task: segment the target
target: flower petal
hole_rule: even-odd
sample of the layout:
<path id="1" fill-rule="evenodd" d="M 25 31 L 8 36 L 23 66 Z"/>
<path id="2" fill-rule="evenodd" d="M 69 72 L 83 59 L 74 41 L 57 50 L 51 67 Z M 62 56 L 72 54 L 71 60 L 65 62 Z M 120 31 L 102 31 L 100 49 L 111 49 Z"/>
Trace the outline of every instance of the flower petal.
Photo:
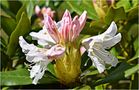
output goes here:
<path id="1" fill-rule="evenodd" d="M 44 17 L 44 23 L 45 27 L 48 31 L 48 32 L 55 42 L 59 42 L 59 34 L 58 29 L 55 22 L 51 19 L 51 17 L 46 14 Z"/>
<path id="2" fill-rule="evenodd" d="M 93 50 L 94 56 L 98 57 L 99 60 L 104 60 L 104 62 L 113 66 L 116 66 L 118 63 L 118 61 L 116 57 L 115 57 L 107 51 L 103 49 L 98 49 L 94 48 Z"/>
<path id="3" fill-rule="evenodd" d="M 80 33 L 84 26 L 86 22 L 87 16 L 87 11 L 84 11 L 80 17 L 79 18 L 80 25 L 80 29 L 78 33 Z"/>
<path id="4" fill-rule="evenodd" d="M 31 83 L 36 84 L 37 84 L 38 80 L 41 79 L 44 74 L 44 73 L 47 68 L 48 63 L 52 60 L 48 59 L 47 54 L 47 52 L 48 50 L 44 48 L 39 48 L 32 44 L 28 44 L 23 38 L 21 35 L 19 38 L 19 43 L 21 47 L 23 52 L 24 52 L 26 56 L 26 60 L 32 64 L 34 65 L 32 67 L 31 65 L 30 76 L 32 79 L 33 77 L 33 82 Z"/>
<path id="5" fill-rule="evenodd" d="M 87 38 L 82 41 L 82 45 L 85 46 L 85 47 L 88 51 L 89 48 L 89 45 L 92 41 L 93 40 L 91 36 L 90 38 Z"/>
<path id="6" fill-rule="evenodd" d="M 99 35 L 88 38 L 82 41 L 83 46 L 84 45 L 88 52 L 88 56 L 94 61 L 93 63 L 96 68 L 97 68 L 100 73 L 104 71 L 105 69 L 105 64 L 109 64 L 113 66 L 116 66 L 118 63 L 118 59 L 115 57 L 109 52 L 104 49 L 106 49 L 111 47 L 118 43 L 121 39 L 121 35 L 120 33 L 116 35 L 115 35 L 117 31 L 117 27 L 115 23 L 113 21 L 112 23 L 108 29 L 103 33 Z"/>
<path id="7" fill-rule="evenodd" d="M 36 63 L 33 67 L 32 65 L 32 69 L 30 71 L 30 78 L 34 79 L 33 80 L 32 84 L 33 82 L 33 84 L 37 84 L 38 80 L 42 78 L 44 74 L 44 73 L 47 68 L 46 69 L 47 63 L 45 62 L 38 62 L 40 63 Z"/>
<path id="8" fill-rule="evenodd" d="M 61 33 L 65 41 L 67 41 L 68 40 L 69 42 L 69 35 L 70 37 L 69 33 L 71 32 L 71 28 L 72 20 L 70 13 L 68 10 L 66 10 L 62 18 L 62 22 Z"/>
<path id="9" fill-rule="evenodd" d="M 22 48 L 22 52 L 27 53 L 32 50 L 35 50 L 36 48 L 37 47 L 33 44 L 28 44 L 23 38 L 23 36 L 20 36 L 19 39 L 19 44 L 21 47 Z"/>
<path id="10" fill-rule="evenodd" d="M 116 44 L 121 41 L 121 33 L 120 33 L 115 36 L 111 38 L 107 38 L 106 40 L 104 37 L 103 46 L 103 47 L 107 49 L 110 48 Z"/>
<path id="11" fill-rule="evenodd" d="M 113 36 L 115 35 L 117 31 L 117 27 L 114 21 L 113 21 L 109 27 L 103 34 Z"/>
<path id="12" fill-rule="evenodd" d="M 43 15 L 47 15 L 46 14 L 52 18 L 54 17 L 54 15 L 55 11 L 52 11 L 50 7 L 46 8 L 47 7 L 43 7 L 41 11 Z"/>
<path id="13" fill-rule="evenodd" d="M 48 57 L 49 58 L 53 59 L 61 57 L 64 53 L 65 51 L 65 49 L 62 45 L 58 44 L 54 46 L 50 49 L 49 49 L 47 53 Z"/>
<path id="14" fill-rule="evenodd" d="M 50 46 L 55 44 L 56 43 L 51 37 L 49 34 L 49 32 L 48 34 L 46 30 L 41 30 L 38 32 L 31 32 L 30 35 L 30 37 L 31 35 L 33 40 L 37 40 L 39 45 L 42 45 L 44 47 L 48 47 L 50 44 Z"/>
<path id="15" fill-rule="evenodd" d="M 93 62 L 93 66 L 97 68 L 99 72 L 100 73 L 104 72 L 105 68 L 105 65 L 103 61 L 98 60 L 98 58 L 92 55 L 88 55 L 91 59 Z"/>
<path id="16" fill-rule="evenodd" d="M 80 27 L 80 23 L 78 19 L 78 16 L 75 16 L 73 19 L 72 24 L 72 28 L 73 32 L 71 34 L 72 41 L 78 36 L 79 36 Z"/>

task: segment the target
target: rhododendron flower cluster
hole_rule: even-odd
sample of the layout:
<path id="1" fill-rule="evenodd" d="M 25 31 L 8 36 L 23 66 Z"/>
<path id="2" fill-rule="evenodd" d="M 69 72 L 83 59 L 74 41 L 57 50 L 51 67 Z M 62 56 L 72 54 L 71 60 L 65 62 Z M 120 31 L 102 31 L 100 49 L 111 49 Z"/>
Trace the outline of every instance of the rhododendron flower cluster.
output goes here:
<path id="1" fill-rule="evenodd" d="M 117 65 L 118 61 L 110 52 L 106 51 L 106 49 L 111 47 L 118 43 L 121 39 L 121 35 L 120 33 L 116 35 L 117 29 L 116 25 L 113 21 L 112 23 L 108 29 L 104 33 L 97 36 L 94 36 L 83 40 L 82 43 L 79 43 L 79 38 L 78 38 L 85 25 L 87 17 L 87 13 L 88 12 L 84 11 L 81 16 L 75 16 L 72 20 L 70 12 L 66 10 L 61 20 L 62 21 L 57 22 L 57 23 L 53 20 L 52 19 L 50 15 L 46 14 L 44 16 L 44 24 L 43 29 L 38 32 L 30 32 L 30 37 L 31 35 L 33 40 L 37 40 L 38 44 L 42 46 L 43 47 L 38 47 L 33 44 L 30 44 L 26 42 L 22 36 L 19 37 L 19 43 L 22 49 L 26 56 L 26 60 L 31 63 L 30 76 L 33 80 L 33 84 L 37 84 L 38 80 L 41 79 L 47 69 L 47 65 L 51 62 L 53 61 L 55 62 L 54 67 L 55 72 L 61 83 L 66 84 L 70 84 L 77 81 L 79 76 L 80 76 L 81 70 L 80 71 L 81 57 L 82 53 L 80 52 L 80 48 L 84 46 L 88 53 L 88 55 L 91 59 L 93 63 L 93 66 L 97 68 L 100 73 L 104 72 L 105 68 L 105 64 L 109 64 L 113 66 Z"/>

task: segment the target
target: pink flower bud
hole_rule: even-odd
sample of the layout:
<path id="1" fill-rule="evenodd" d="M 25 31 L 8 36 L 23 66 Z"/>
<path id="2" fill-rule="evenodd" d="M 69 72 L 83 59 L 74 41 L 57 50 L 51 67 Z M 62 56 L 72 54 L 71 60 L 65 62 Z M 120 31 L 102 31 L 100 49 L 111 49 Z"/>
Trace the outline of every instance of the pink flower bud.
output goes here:
<path id="1" fill-rule="evenodd" d="M 45 15 L 46 15 L 46 14 L 52 18 L 54 17 L 54 15 L 55 11 L 52 11 L 51 8 L 47 7 L 49 8 L 43 7 L 41 11 L 42 14 Z"/>
<path id="2" fill-rule="evenodd" d="M 69 11 L 67 10 L 66 10 L 62 18 L 62 23 L 63 21 L 62 25 L 62 29 L 61 27 L 62 31 L 61 34 L 62 34 L 65 41 L 69 40 L 69 33 L 71 29 L 72 19 Z"/>
<path id="3" fill-rule="evenodd" d="M 51 19 L 51 17 L 46 14 L 44 17 L 44 24 L 46 27 L 48 31 L 48 32 L 55 41 L 56 42 L 60 41 L 59 40 L 59 33 L 57 29 L 56 23 Z"/>
<path id="4" fill-rule="evenodd" d="M 86 16 L 87 12 L 85 10 L 82 15 L 78 18 L 78 16 L 75 16 L 73 19 L 72 21 L 72 19 L 69 11 L 67 10 L 66 10 L 62 18 L 62 20 L 57 23 L 56 23 L 52 20 L 50 16 L 46 15 L 44 16 L 44 20 L 45 26 L 48 30 L 49 33 L 53 38 L 56 42 L 64 41 L 65 43 L 68 42 L 73 42 L 79 35 L 85 24 L 87 18 L 87 14 Z"/>
<path id="5" fill-rule="evenodd" d="M 75 16 L 73 19 L 72 21 L 72 19 L 69 11 L 67 10 L 66 10 L 62 18 L 62 27 L 60 31 L 61 31 L 61 35 L 62 34 L 65 41 L 73 41 L 76 37 L 77 39 L 77 37 L 83 28 L 85 24 L 87 16 L 87 14 L 86 16 L 87 12 L 85 10 L 82 15 L 78 18 L 78 16 Z"/>
<path id="6" fill-rule="evenodd" d="M 80 33 L 84 26 L 86 22 L 87 16 L 87 11 L 84 11 L 80 17 L 79 18 L 80 25 L 80 29 L 78 33 Z"/>
<path id="7" fill-rule="evenodd" d="M 55 11 L 52 11 L 51 8 L 47 7 L 49 8 L 43 7 L 41 10 L 40 8 L 37 4 L 35 7 L 35 12 L 37 16 L 43 20 L 43 16 L 47 15 L 46 14 L 52 18 L 54 17 L 54 15 Z"/>
<path id="8" fill-rule="evenodd" d="M 41 11 L 39 6 L 37 4 L 35 7 L 35 13 L 38 15 L 40 12 Z"/>

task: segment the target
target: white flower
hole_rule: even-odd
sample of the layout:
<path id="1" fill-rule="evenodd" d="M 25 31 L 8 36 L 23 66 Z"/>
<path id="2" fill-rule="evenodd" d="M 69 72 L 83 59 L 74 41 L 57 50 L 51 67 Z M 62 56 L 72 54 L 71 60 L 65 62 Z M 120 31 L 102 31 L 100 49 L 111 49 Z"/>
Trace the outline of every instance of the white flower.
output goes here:
<path id="1" fill-rule="evenodd" d="M 117 26 L 116 26 L 115 22 L 112 22 L 109 28 L 103 33 L 99 35 L 88 38 L 82 41 L 83 46 L 84 45 L 88 52 L 88 56 L 90 57 L 93 62 L 93 66 L 95 66 L 101 74 L 105 69 L 105 64 L 109 64 L 113 66 L 116 66 L 118 62 L 117 58 L 113 56 L 110 52 L 109 52 L 104 49 L 108 49 L 110 48 L 116 44 L 121 40 L 121 35 L 120 33 L 116 35 L 117 30 Z"/>
<path id="2" fill-rule="evenodd" d="M 24 40 L 22 36 L 19 37 L 19 42 L 23 52 L 24 52 L 26 56 L 26 60 L 31 63 L 35 65 L 31 66 L 30 75 L 31 78 L 35 78 L 33 80 L 33 84 L 37 84 L 38 81 L 41 77 L 42 79 L 42 77 L 44 73 L 47 68 L 46 68 L 48 63 L 51 61 L 47 58 L 45 51 L 47 50 L 36 47 L 34 44 L 29 44 Z"/>
<path id="3" fill-rule="evenodd" d="M 31 35 L 33 40 L 37 40 L 39 45 L 40 45 L 46 48 L 49 48 L 55 44 L 57 43 L 51 38 L 51 37 L 47 31 L 45 27 L 43 27 L 43 30 L 38 31 L 40 32 L 31 32 L 30 35 L 30 37 Z"/>
<path id="4" fill-rule="evenodd" d="M 37 84 L 38 80 L 41 79 L 44 74 L 45 70 L 47 70 L 47 66 L 49 62 L 50 63 L 52 60 L 52 59 L 48 57 L 52 56 L 50 57 L 60 56 L 64 53 L 65 49 L 64 47 L 63 49 L 63 47 L 59 45 L 55 45 L 51 48 L 49 49 L 45 48 L 41 48 L 37 47 L 33 44 L 29 44 L 24 40 L 22 36 L 20 36 L 19 39 L 19 43 L 21 47 L 23 52 L 24 52 L 26 56 L 26 60 L 31 63 L 32 67 L 31 65 L 30 76 L 30 78 L 34 79 L 33 80 L 32 84 L 33 82 L 33 84 Z M 55 51 L 54 48 L 57 48 Z M 54 50 L 55 52 L 52 51 Z"/>

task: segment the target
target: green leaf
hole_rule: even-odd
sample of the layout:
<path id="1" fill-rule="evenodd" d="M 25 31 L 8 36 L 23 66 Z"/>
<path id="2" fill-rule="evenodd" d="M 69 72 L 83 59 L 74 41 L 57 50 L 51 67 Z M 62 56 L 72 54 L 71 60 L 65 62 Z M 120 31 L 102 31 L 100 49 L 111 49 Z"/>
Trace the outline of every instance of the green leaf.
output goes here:
<path id="1" fill-rule="evenodd" d="M 2 78 L 1 81 L 1 85 L 3 86 L 7 86 L 22 85 L 27 85 L 32 84 L 32 81 L 30 77 L 29 72 L 27 69 L 18 69 L 20 70 L 8 71 L 4 72 L 0 72 L 0 77 Z M 38 81 L 38 84 L 46 84 L 57 83 L 58 82 L 57 78 L 54 77 L 51 73 L 47 72 L 46 71 L 43 77 L 43 78 Z"/>
<path id="2" fill-rule="evenodd" d="M 6 86 L 20 85 L 27 85 L 32 83 L 32 81 L 29 76 L 29 71 L 26 69 L 22 69 L 18 70 L 4 72 L 0 72 L 1 82 L 2 87 L 3 85 Z"/>
<path id="3" fill-rule="evenodd" d="M 33 15 L 35 3 L 37 1 L 31 0 L 27 1 L 26 2 L 26 7 L 27 13 L 29 17 L 30 19 L 32 15 Z"/>
<path id="4" fill-rule="evenodd" d="M 59 82 L 57 78 L 50 73 L 46 71 L 43 77 L 43 78 L 38 81 L 38 84 L 45 84 L 58 83 Z"/>
<path id="5" fill-rule="evenodd" d="M 20 1 L 16 0 L 13 1 L 9 0 L 8 1 L 9 7 L 10 11 L 11 11 L 15 14 L 16 14 L 22 5 L 22 3 Z"/>
<path id="6" fill-rule="evenodd" d="M 139 38 L 137 37 L 133 44 L 134 46 L 134 50 L 137 52 L 139 49 L 139 45 L 138 44 Z"/>
<path id="7" fill-rule="evenodd" d="M 16 25 L 16 23 L 14 19 L 10 17 L 1 16 L 1 26 L 6 33 L 6 34 L 10 36 L 14 29 L 15 29 Z"/>
<path id="8" fill-rule="evenodd" d="M 114 47 L 109 51 L 113 54 L 111 55 L 118 56 L 118 53 L 115 47 Z"/>
<path id="9" fill-rule="evenodd" d="M 135 7 L 139 4 L 138 0 L 132 0 L 133 7 Z"/>
<path id="10" fill-rule="evenodd" d="M 30 22 L 26 14 L 24 13 L 26 12 L 23 12 L 20 19 L 18 24 L 17 25 L 15 29 L 12 33 L 10 37 L 10 39 L 7 49 L 7 53 L 9 56 L 13 56 L 15 54 L 18 43 L 19 39 L 18 41 L 19 36 L 22 36 L 29 32 L 31 28 Z"/>
<path id="11" fill-rule="evenodd" d="M 137 64 L 137 65 L 125 71 L 125 77 L 127 77 L 133 74 L 139 70 L 139 64 Z"/>
<path id="12" fill-rule="evenodd" d="M 22 6 L 17 13 L 16 17 L 16 21 L 19 22 L 20 19 L 23 12 L 25 12 L 25 14 L 27 14 L 25 4 L 23 5 Z"/>
<path id="13" fill-rule="evenodd" d="M 106 24 L 111 25 L 109 24 L 113 21 L 117 22 L 117 21 L 126 19 L 126 14 L 123 7 L 115 9 L 116 8 L 111 7 L 111 9 L 110 7 L 107 13 L 106 12 L 105 20 Z"/>
<path id="14" fill-rule="evenodd" d="M 98 21 L 93 21 L 90 23 L 91 22 L 86 22 L 86 23 L 82 31 L 81 30 L 81 34 L 92 35 L 90 36 L 96 35 L 103 32 L 103 31 L 107 29 L 104 28 L 105 24 Z"/>
<path id="15" fill-rule="evenodd" d="M 11 16 L 6 13 L 8 12 L 4 11 L 1 7 L 0 9 L 0 13 L 1 11 L 0 16 L 3 16 L 11 18 Z"/>
<path id="16" fill-rule="evenodd" d="M 1 4 L 5 6 L 7 9 L 9 6 L 9 5 L 7 0 L 3 0 L 2 2 L 1 0 Z"/>
<path id="17" fill-rule="evenodd" d="M 139 24 L 132 24 L 132 25 L 129 30 L 128 33 L 128 35 L 132 37 L 132 39 L 136 39 L 138 36 L 139 35 L 138 30 Z"/>
<path id="18" fill-rule="evenodd" d="M 57 10 L 57 14 L 59 19 L 62 18 L 63 14 L 67 8 L 72 14 L 73 11 L 70 7 L 66 2 L 62 2 L 58 8 Z M 59 11 L 60 11 L 60 12 L 59 13 Z"/>
<path id="19" fill-rule="evenodd" d="M 0 3 L 0 13 L 1 11 L 0 15 L 5 16 L 6 16 L 10 17 L 15 18 L 15 14 L 11 11 L 9 9 L 9 5 L 8 7 Z M 8 3 L 8 1 L 3 1 L 6 2 Z"/>
<path id="20" fill-rule="evenodd" d="M 116 7 L 118 7 L 116 8 L 123 7 L 125 11 L 128 11 L 131 7 L 130 0 L 120 0 L 116 3 Z"/>
<path id="21" fill-rule="evenodd" d="M 95 90 L 103 90 L 103 86 L 101 85 L 99 85 L 95 87 Z"/>
<path id="22" fill-rule="evenodd" d="M 49 72 L 55 76 L 56 76 L 56 74 L 54 68 L 54 64 L 53 63 L 49 63 L 47 67 Z"/>
<path id="23" fill-rule="evenodd" d="M 27 11 L 27 14 L 29 18 L 30 19 L 34 11 L 34 7 L 36 3 L 38 3 L 38 1 L 30 0 L 21 0 L 21 1 L 23 4 L 23 6 L 21 11 L 21 13 L 23 9 L 23 11 Z M 37 4 L 37 5 L 38 5 L 39 4 Z M 25 7 L 26 7 L 26 8 L 25 9 Z"/>
<path id="24" fill-rule="evenodd" d="M 99 80 L 94 83 L 94 85 L 98 85 L 106 83 L 114 82 L 125 78 L 124 75 L 125 75 L 125 71 L 133 66 L 126 63 L 122 62 L 124 63 L 120 63 L 120 65 L 114 68 L 112 68 L 109 70 L 110 74 L 104 78 Z"/>
<path id="25" fill-rule="evenodd" d="M 1 30 L 0 28 L 1 34 L 0 33 L 1 44 L 2 42 L 7 49 L 7 47 L 9 37 L 2 28 Z"/>
<path id="26" fill-rule="evenodd" d="M 132 20 L 132 23 L 138 23 L 138 16 L 139 18 L 138 10 L 139 6 L 137 6 L 129 10 L 127 17 L 128 21 L 131 22 Z"/>
<path id="27" fill-rule="evenodd" d="M 6 34 L 10 36 L 14 29 L 15 29 L 16 25 L 16 21 L 13 19 L 15 18 L 13 18 L 5 11 L 1 8 L 0 9 L 1 14 L 0 12 L 1 22 L 1 27 L 4 31 Z M 3 35 L 3 34 L 2 33 L 2 35 Z"/>
<path id="28" fill-rule="evenodd" d="M 81 14 L 85 9 L 87 11 L 87 15 L 89 19 L 96 20 L 98 20 L 99 19 L 95 10 L 92 4 L 92 1 L 91 1 L 81 0 L 83 1 L 78 2 L 80 1 L 67 1 L 67 3 L 74 11 L 80 15 L 81 15 Z"/>

